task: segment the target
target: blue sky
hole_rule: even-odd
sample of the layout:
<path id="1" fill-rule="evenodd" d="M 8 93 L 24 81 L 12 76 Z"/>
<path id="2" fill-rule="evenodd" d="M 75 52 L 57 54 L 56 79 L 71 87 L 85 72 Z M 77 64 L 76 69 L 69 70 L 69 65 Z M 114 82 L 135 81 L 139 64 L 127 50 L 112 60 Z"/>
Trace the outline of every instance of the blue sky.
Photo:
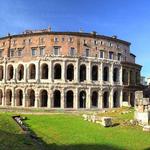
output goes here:
<path id="1" fill-rule="evenodd" d="M 146 76 L 150 76 L 150 29 L 150 0 L 1 0 L 0 19 L 0 36 L 5 36 L 8 32 L 12 34 L 20 33 L 27 29 L 42 29 L 51 26 L 52 30 L 61 31 L 77 31 L 81 28 L 86 32 L 96 31 L 100 34 L 111 36 L 116 35 L 121 39 L 126 40 L 132 43 L 131 48 L 131 52 L 137 56 L 136 61 L 139 64 L 143 65 L 142 75 Z"/>

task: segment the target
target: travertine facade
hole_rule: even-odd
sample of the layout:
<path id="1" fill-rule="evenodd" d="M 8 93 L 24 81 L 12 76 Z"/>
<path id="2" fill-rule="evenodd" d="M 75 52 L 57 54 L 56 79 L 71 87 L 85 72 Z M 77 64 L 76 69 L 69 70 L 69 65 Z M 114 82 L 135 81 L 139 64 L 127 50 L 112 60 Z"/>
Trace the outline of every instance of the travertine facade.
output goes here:
<path id="1" fill-rule="evenodd" d="M 7 106 L 14 107 L 28 107 L 35 108 L 40 107 L 50 109 L 60 108 L 61 109 L 67 108 L 76 109 L 84 108 L 85 109 L 90 109 L 95 108 L 95 109 L 119 107 L 125 105 L 129 106 L 134 104 L 134 94 L 136 90 L 140 88 L 140 74 L 141 66 L 136 64 L 135 63 L 135 56 L 130 53 L 130 43 L 117 39 L 117 36 L 109 37 L 100 35 L 96 35 L 96 33 L 68 32 L 53 32 L 49 30 L 42 30 L 40 31 L 27 31 L 18 35 L 10 35 L 0 38 L 0 104 L 2 108 Z"/>

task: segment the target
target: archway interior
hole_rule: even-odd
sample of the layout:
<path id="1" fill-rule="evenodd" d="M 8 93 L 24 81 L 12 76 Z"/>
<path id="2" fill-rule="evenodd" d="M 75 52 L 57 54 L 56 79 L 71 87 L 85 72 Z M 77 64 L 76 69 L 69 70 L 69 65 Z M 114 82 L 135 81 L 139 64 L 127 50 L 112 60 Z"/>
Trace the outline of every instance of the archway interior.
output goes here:
<path id="1" fill-rule="evenodd" d="M 4 80 L 3 79 L 3 66 L 0 66 L 0 81 Z"/>
<path id="2" fill-rule="evenodd" d="M 60 64 L 56 64 L 54 68 L 54 79 L 61 79 L 61 65 Z"/>
<path id="3" fill-rule="evenodd" d="M 113 80 L 114 82 L 118 82 L 119 78 L 119 72 L 118 68 L 114 68 L 113 73 Z"/>
<path id="4" fill-rule="evenodd" d="M 0 105 L 2 105 L 2 102 L 3 94 L 2 90 L 0 90 Z"/>
<path id="5" fill-rule="evenodd" d="M 69 108 L 73 108 L 73 92 L 72 91 L 68 91 L 66 97 L 67 101 L 66 99 L 66 107 Z"/>
<path id="6" fill-rule="evenodd" d="M 36 71 L 35 64 L 31 64 L 29 67 L 29 79 L 35 79 L 36 73 Z"/>
<path id="7" fill-rule="evenodd" d="M 81 65 L 80 68 L 80 82 L 84 82 L 82 81 L 86 80 L 86 66 L 85 65 Z"/>
<path id="8" fill-rule="evenodd" d="M 14 79 L 13 78 L 13 76 L 14 70 L 12 65 L 9 65 L 8 68 L 8 80 Z"/>
<path id="9" fill-rule="evenodd" d="M 104 67 L 103 74 L 103 80 L 105 81 L 109 81 L 109 68 L 108 67 Z"/>
<path id="10" fill-rule="evenodd" d="M 41 107 L 47 107 L 48 97 L 47 91 L 45 90 L 43 90 L 40 95 Z"/>
<path id="11" fill-rule="evenodd" d="M 42 70 L 41 74 L 42 72 L 42 77 L 40 78 L 44 79 L 48 79 L 48 65 L 47 64 L 43 64 L 41 68 L 43 68 L 40 70 Z"/>
<path id="12" fill-rule="evenodd" d="M 59 108 L 60 107 L 61 95 L 60 91 L 59 90 L 55 90 L 57 91 L 54 91 L 54 108 Z"/>
<path id="13" fill-rule="evenodd" d="M 23 98 L 23 94 L 22 90 L 18 90 L 17 93 L 16 101 L 17 99 L 16 103 L 17 101 L 16 105 L 18 106 L 21 106 L 22 104 Z"/>
<path id="14" fill-rule="evenodd" d="M 118 92 L 116 90 L 113 95 L 113 107 L 119 107 L 119 105 Z"/>
<path id="15" fill-rule="evenodd" d="M 33 107 L 35 104 L 35 91 L 33 90 L 28 90 L 29 104 L 30 107 Z"/>
<path id="16" fill-rule="evenodd" d="M 98 79 L 98 68 L 95 64 L 92 68 L 92 79 L 93 81 L 97 81 Z"/>
<path id="17" fill-rule="evenodd" d="M 74 66 L 71 64 L 67 66 L 67 80 L 72 81 L 74 78 Z"/>
<path id="18" fill-rule="evenodd" d="M 108 92 L 104 92 L 103 97 L 103 107 L 105 108 L 109 108 L 109 96 Z"/>
<path id="19" fill-rule="evenodd" d="M 18 79 L 19 81 L 23 79 L 24 75 L 24 66 L 23 65 L 19 65 L 18 70 Z"/>
<path id="20" fill-rule="evenodd" d="M 7 90 L 6 95 L 6 105 L 11 105 L 12 99 L 12 91 L 11 90 Z"/>
<path id="21" fill-rule="evenodd" d="M 80 93 L 79 102 L 79 107 L 82 108 L 86 108 L 86 92 L 85 91 L 81 91 Z"/>
<path id="22" fill-rule="evenodd" d="M 98 95 L 97 91 L 93 91 L 92 96 L 92 107 L 98 107 Z"/>

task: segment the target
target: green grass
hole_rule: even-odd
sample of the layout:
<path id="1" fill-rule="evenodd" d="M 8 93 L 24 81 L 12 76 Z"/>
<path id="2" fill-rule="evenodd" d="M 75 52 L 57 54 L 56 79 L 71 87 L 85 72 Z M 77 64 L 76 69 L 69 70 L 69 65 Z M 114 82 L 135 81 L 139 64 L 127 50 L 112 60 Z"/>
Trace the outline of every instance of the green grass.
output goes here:
<path id="1" fill-rule="evenodd" d="M 20 128 L 11 117 L 11 114 L 9 113 L 0 113 L 0 150 L 28 150 L 28 149 L 32 150 L 36 150 L 37 148 L 36 144 L 34 142 L 30 141 L 28 137 L 24 134 Z"/>
<path id="2" fill-rule="evenodd" d="M 105 128 L 98 124 L 92 123 L 93 122 L 84 121 L 81 116 L 82 112 L 75 114 L 66 114 L 62 113 L 60 114 L 56 114 L 52 113 L 48 115 L 42 114 L 44 115 L 31 114 L 33 115 L 24 115 L 28 118 L 25 122 L 30 128 L 32 132 L 36 134 L 39 138 L 39 141 L 43 143 L 42 147 L 37 144 L 23 133 L 20 128 L 13 120 L 11 117 L 14 113 L 0 113 L 0 150 L 47 150 L 91 150 L 146 150 L 150 149 L 150 133 L 143 132 L 141 128 L 137 126 L 133 126 L 124 124 L 124 122 L 128 121 L 133 118 L 133 111 L 127 114 L 121 114 L 120 115 L 121 111 L 125 111 L 128 109 L 118 109 L 114 112 L 110 111 L 106 113 L 100 113 L 97 115 L 104 116 L 113 116 L 113 123 L 120 123 L 120 125 L 109 128 Z"/>
<path id="3" fill-rule="evenodd" d="M 147 133 L 143 132 L 141 128 L 134 126 L 124 126 L 120 125 L 115 127 L 109 128 L 105 128 L 97 124 L 85 121 L 80 117 L 82 116 L 73 115 L 61 114 L 53 115 L 28 115 L 28 120 L 25 122 L 29 125 L 33 132 L 34 132 L 40 137 L 42 141 L 44 141 L 48 148 L 55 149 L 59 149 L 64 150 L 62 149 L 75 150 L 73 149 L 81 150 L 85 149 L 86 150 L 93 149 L 91 150 L 110 149 L 114 149 L 119 150 L 123 149 L 130 150 L 134 150 L 150 149 L 150 133 Z M 133 113 L 128 113 L 130 114 L 118 115 L 118 116 L 121 121 L 122 118 L 128 120 L 133 117 Z"/>

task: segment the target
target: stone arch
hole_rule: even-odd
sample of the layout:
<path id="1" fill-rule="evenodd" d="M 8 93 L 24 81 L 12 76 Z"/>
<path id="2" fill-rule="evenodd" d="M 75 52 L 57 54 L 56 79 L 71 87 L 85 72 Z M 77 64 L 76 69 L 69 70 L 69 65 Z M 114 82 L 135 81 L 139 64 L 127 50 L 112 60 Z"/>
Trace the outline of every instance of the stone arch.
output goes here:
<path id="1" fill-rule="evenodd" d="M 114 68 L 113 71 L 113 80 L 114 82 L 118 82 L 119 80 L 119 69 L 118 68 Z"/>
<path id="2" fill-rule="evenodd" d="M 107 91 L 106 90 L 103 94 L 103 108 L 109 108 L 109 92 Z"/>
<path id="3" fill-rule="evenodd" d="M 70 91 L 67 91 L 66 96 L 66 107 L 69 108 L 73 108 L 74 94 L 72 90 L 68 90 Z"/>
<path id="4" fill-rule="evenodd" d="M 79 108 L 86 108 L 86 91 L 80 91 L 79 98 Z"/>
<path id="5" fill-rule="evenodd" d="M 0 81 L 4 80 L 3 79 L 3 74 L 4 70 L 3 72 L 3 66 L 0 66 Z"/>
<path id="6" fill-rule="evenodd" d="M 128 73 L 126 69 L 123 69 L 122 77 L 122 81 L 124 85 L 128 84 Z"/>
<path id="7" fill-rule="evenodd" d="M 134 77 L 135 79 L 134 73 L 131 69 L 130 71 L 130 84 L 133 84 L 134 82 Z"/>
<path id="8" fill-rule="evenodd" d="M 71 81 L 74 80 L 74 68 L 73 64 L 69 64 L 67 67 L 67 80 Z"/>
<path id="9" fill-rule="evenodd" d="M 91 99 L 91 103 L 92 107 L 96 107 L 97 109 L 98 105 L 98 92 L 97 91 L 93 91 L 92 94 Z"/>
<path id="10" fill-rule="evenodd" d="M 86 80 L 86 66 L 87 65 L 84 64 L 80 65 L 80 82 L 84 82 L 82 81 Z"/>
<path id="11" fill-rule="evenodd" d="M 2 105 L 3 93 L 3 92 L 0 88 L 0 105 Z"/>
<path id="12" fill-rule="evenodd" d="M 113 107 L 119 107 L 120 105 L 119 96 L 119 92 L 118 91 L 114 91 L 113 96 Z"/>
<path id="13" fill-rule="evenodd" d="M 47 107 L 48 99 L 48 94 L 47 90 L 44 90 L 44 89 L 40 91 L 40 107 Z"/>
<path id="14" fill-rule="evenodd" d="M 54 101 L 53 102 L 53 107 L 56 108 L 60 108 L 61 104 L 61 92 L 59 90 L 55 90 L 53 94 Z"/>
<path id="15" fill-rule="evenodd" d="M 41 66 L 41 79 L 48 79 L 48 71 L 49 73 L 48 65 L 45 63 L 44 62 Z"/>
<path id="16" fill-rule="evenodd" d="M 98 66 L 97 65 L 93 65 L 92 68 L 92 81 L 97 81 L 98 79 Z"/>
<path id="17" fill-rule="evenodd" d="M 128 102 L 128 93 L 127 92 L 123 92 L 123 100 L 124 102 Z"/>
<path id="18" fill-rule="evenodd" d="M 36 68 L 35 64 L 30 64 L 29 67 L 29 79 L 35 79 L 36 77 Z"/>
<path id="19" fill-rule="evenodd" d="M 23 91 L 21 89 L 17 89 L 16 92 L 16 98 L 15 96 L 16 102 L 16 106 L 22 106 L 23 102 Z"/>
<path id="20" fill-rule="evenodd" d="M 24 66 L 21 64 L 18 65 L 17 74 L 17 78 L 19 81 L 23 79 L 24 77 Z"/>
<path id="21" fill-rule="evenodd" d="M 35 91 L 33 89 L 29 89 L 27 90 L 28 98 L 28 102 L 29 100 L 28 106 L 30 107 L 34 107 L 35 105 Z"/>
<path id="22" fill-rule="evenodd" d="M 109 81 L 109 67 L 107 66 L 106 65 L 103 69 L 103 81 Z"/>
<path id="23" fill-rule="evenodd" d="M 7 89 L 6 92 L 6 106 L 11 106 L 12 100 L 12 90 L 11 89 Z"/>
<path id="24" fill-rule="evenodd" d="M 59 64 L 55 64 L 54 69 L 54 79 L 61 79 L 61 65 Z"/>
<path id="25" fill-rule="evenodd" d="M 9 80 L 13 79 L 14 70 L 13 65 L 8 65 L 7 70 L 7 79 Z"/>

